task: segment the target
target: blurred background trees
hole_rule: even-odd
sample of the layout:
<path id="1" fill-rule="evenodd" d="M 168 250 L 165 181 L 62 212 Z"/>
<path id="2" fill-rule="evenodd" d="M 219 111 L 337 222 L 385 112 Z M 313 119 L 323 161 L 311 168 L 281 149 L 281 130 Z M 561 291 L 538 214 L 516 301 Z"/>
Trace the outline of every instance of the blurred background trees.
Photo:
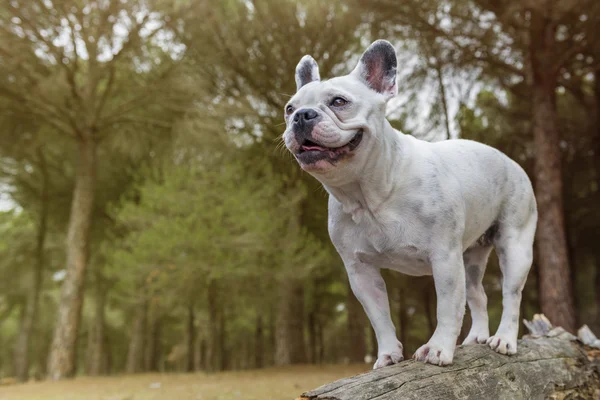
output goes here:
<path id="1" fill-rule="evenodd" d="M 534 2 L 468 0 L 299 2 L 294 0 L 221 1 L 11 1 L 0 12 L 0 180 L 2 190 L 0 224 L 0 377 L 61 379 L 78 373 L 96 375 L 124 372 L 245 369 L 298 363 L 359 362 L 375 351 L 373 335 L 361 308 L 349 290 L 342 263 L 329 242 L 326 226 L 327 194 L 314 179 L 302 172 L 280 142 L 283 106 L 294 91 L 294 67 L 307 52 L 318 61 L 323 78 L 350 72 L 364 47 L 380 36 L 396 43 L 400 60 L 400 95 L 387 109 L 393 125 L 422 139 L 469 138 L 493 145 L 524 166 L 535 184 L 540 213 L 535 262 L 523 298 L 523 317 L 542 311 L 569 330 L 584 322 L 600 330 L 600 252 L 598 248 L 600 164 L 600 6 L 596 1 Z M 435 325 L 435 296 L 430 278 L 413 278 L 390 273 L 386 277 L 395 323 L 408 355 L 427 339 Z M 484 281 L 489 298 L 492 329 L 498 323 L 501 306 L 500 280 L 493 256 Z"/>

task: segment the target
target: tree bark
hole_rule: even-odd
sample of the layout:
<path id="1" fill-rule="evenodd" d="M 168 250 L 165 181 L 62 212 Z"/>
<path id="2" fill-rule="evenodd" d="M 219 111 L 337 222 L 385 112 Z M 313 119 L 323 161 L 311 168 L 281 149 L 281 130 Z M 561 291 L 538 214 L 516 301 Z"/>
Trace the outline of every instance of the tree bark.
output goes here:
<path id="1" fill-rule="evenodd" d="M 79 330 L 83 297 L 85 276 L 88 260 L 90 228 L 91 228 L 96 176 L 96 144 L 91 134 L 78 140 L 78 160 L 74 191 L 69 220 L 66 245 L 66 269 L 67 273 L 62 287 L 55 330 L 48 363 L 48 377 L 53 380 L 57 380 L 74 376 L 76 369 L 76 344 Z"/>
<path id="2" fill-rule="evenodd" d="M 309 362 L 313 364 L 318 363 L 318 359 L 317 340 L 318 342 L 317 333 L 317 311 L 313 309 L 309 312 L 308 317 L 308 345 L 309 353 L 308 351 Z"/>
<path id="3" fill-rule="evenodd" d="M 432 310 L 432 297 L 433 291 L 431 282 L 427 281 L 424 288 L 423 292 L 424 306 L 429 333 L 429 337 L 433 335 L 435 328 L 435 315 L 434 317 L 435 310 Z"/>
<path id="4" fill-rule="evenodd" d="M 206 340 L 203 335 L 198 332 L 196 341 L 195 345 L 194 358 L 194 371 L 201 371 L 205 369 L 206 363 L 206 350 L 207 352 Z"/>
<path id="5" fill-rule="evenodd" d="M 104 366 L 103 368 L 107 375 L 114 371 L 114 362 L 112 350 L 112 342 L 109 334 L 107 331 L 105 335 L 104 348 Z"/>
<path id="6" fill-rule="evenodd" d="M 194 355 L 195 331 L 195 315 L 193 302 L 189 303 L 188 307 L 187 330 L 185 340 L 186 338 L 186 355 L 187 359 L 186 368 L 186 372 L 193 372 L 194 368 Z"/>
<path id="7" fill-rule="evenodd" d="M 292 363 L 291 356 L 291 342 L 289 324 L 289 295 L 286 286 L 280 283 L 279 290 L 279 296 L 277 314 L 276 330 L 275 333 L 276 338 L 275 361 L 275 365 L 280 366 L 288 365 Z"/>
<path id="8" fill-rule="evenodd" d="M 434 67 L 437 76 L 440 93 L 444 115 L 444 125 L 446 137 L 445 139 L 449 140 L 451 138 L 450 125 L 450 120 L 448 107 L 446 90 L 443 79 L 443 71 L 442 67 L 436 57 L 436 63 Z"/>
<path id="9" fill-rule="evenodd" d="M 95 300 L 95 314 L 93 323 L 91 328 L 93 331 L 91 346 L 87 349 L 90 353 L 89 360 L 89 367 L 88 374 L 92 376 L 98 376 L 105 373 L 104 366 L 104 350 L 105 334 L 104 330 L 105 326 L 105 317 L 106 289 L 105 285 L 103 283 L 103 279 L 99 271 L 96 271 Z"/>
<path id="10" fill-rule="evenodd" d="M 600 254 L 596 254 L 596 261 L 595 284 L 595 295 L 596 307 L 595 324 L 596 332 L 600 332 Z"/>
<path id="11" fill-rule="evenodd" d="M 406 290 L 403 284 L 404 280 L 401 281 L 398 289 L 399 305 L 399 315 L 398 313 L 399 321 L 399 339 L 402 344 L 406 347 L 406 343 L 408 331 L 408 309 L 406 299 Z"/>
<path id="12" fill-rule="evenodd" d="M 224 310 L 224 308 L 221 304 L 221 309 L 219 315 L 219 325 L 218 344 L 219 354 L 220 356 L 219 371 L 224 371 L 228 369 L 229 365 L 229 355 L 227 351 L 227 341 L 226 320 L 226 316 Z"/>
<path id="13" fill-rule="evenodd" d="M 600 71 L 596 72 L 594 79 L 595 83 L 594 89 L 596 104 L 596 133 L 594 153 L 596 180 L 597 187 L 600 191 Z M 596 319 L 595 324 L 596 332 L 600 332 L 600 253 L 596 252 L 595 290 L 596 310 Z"/>
<path id="14" fill-rule="evenodd" d="M 136 307 L 134 321 L 128 351 L 126 367 L 126 372 L 131 374 L 135 373 L 142 372 L 144 350 L 145 334 L 147 322 L 147 301 L 144 299 L 140 299 Z"/>
<path id="15" fill-rule="evenodd" d="M 45 156 L 40 149 L 38 156 L 40 163 L 40 171 L 42 175 L 42 186 L 40 196 L 40 202 L 39 221 L 37 225 L 36 256 L 32 282 L 27 297 L 20 328 L 15 347 L 14 359 L 15 376 L 18 381 L 24 382 L 29 379 L 30 355 L 31 340 L 35 326 L 39 305 L 39 299 L 42 288 L 44 267 L 45 263 L 45 244 L 47 232 L 49 192 L 49 175 L 46 166 Z"/>
<path id="16" fill-rule="evenodd" d="M 218 342 L 219 332 L 218 319 L 219 315 L 218 294 L 218 286 L 216 280 L 212 279 L 209 283 L 207 292 L 208 314 L 209 317 L 208 322 L 209 333 L 208 342 L 208 348 L 207 355 L 205 359 L 206 363 L 205 368 L 208 371 L 214 371 L 218 370 L 219 362 L 219 356 L 223 356 L 218 353 Z"/>
<path id="17" fill-rule="evenodd" d="M 302 394 L 298 400 L 344 400 L 441 399 L 445 400 L 462 399 L 564 399 L 568 398 L 587 399 L 598 398 L 600 391 L 599 360 L 591 361 L 581 345 L 573 341 L 555 338 L 525 339 L 519 342 L 518 353 L 512 356 L 501 355 L 492 350 L 486 345 L 470 345 L 457 348 L 453 365 L 446 367 L 433 366 L 412 360 L 330 383 L 312 391 Z"/>
<path id="18" fill-rule="evenodd" d="M 596 181 L 598 189 L 600 189 L 600 71 L 597 71 L 594 76 L 594 89 L 596 109 L 596 124 L 596 132 L 594 143 L 595 144 L 594 151 L 595 171 Z"/>
<path id="19" fill-rule="evenodd" d="M 43 331 L 38 332 L 39 338 L 38 345 L 36 349 L 36 356 L 37 366 L 35 378 L 38 380 L 40 380 L 47 376 L 47 368 L 49 351 L 51 343 L 51 336 L 46 334 L 49 332 Z M 40 322 L 41 323 L 38 312 L 38 318 L 36 319 L 36 323 L 39 327 Z"/>
<path id="20" fill-rule="evenodd" d="M 553 69 L 554 62 L 555 28 L 552 21 L 540 11 L 532 11 L 530 34 L 530 56 L 531 60 L 533 129 L 535 149 L 535 189 L 539 215 L 537 234 L 537 241 L 539 261 L 539 293 L 541 310 L 553 322 L 571 332 L 575 330 L 576 322 L 565 227 L 563 200 L 563 190 L 559 127 L 555 99 L 556 73 Z"/>
<path id="21" fill-rule="evenodd" d="M 316 326 L 317 348 L 317 357 L 318 363 L 323 363 L 325 359 L 325 347 L 324 342 L 325 344 L 324 335 L 324 329 L 322 321 L 318 318 L 316 321 Z"/>
<path id="22" fill-rule="evenodd" d="M 146 337 L 146 345 L 144 359 L 144 370 L 148 372 L 159 372 L 159 361 L 161 349 L 161 322 L 160 317 L 154 316 L 148 319 L 148 326 L 149 328 Z"/>
<path id="23" fill-rule="evenodd" d="M 366 320 L 362 306 L 353 294 L 348 281 L 347 286 L 347 300 L 346 298 L 348 321 L 348 332 L 349 336 L 348 345 L 349 345 L 347 353 L 350 361 L 357 363 L 363 363 L 367 350 L 365 330 Z"/>
<path id="24" fill-rule="evenodd" d="M 292 289 L 290 294 L 291 306 L 290 312 L 292 313 L 289 323 L 292 350 L 291 355 L 291 360 L 293 364 L 306 363 L 307 361 L 305 340 L 304 301 L 304 289 L 303 282 L 298 281 L 293 283 Z"/>
<path id="25" fill-rule="evenodd" d="M 277 330 L 276 325 L 277 319 L 276 306 L 270 306 L 269 309 L 269 316 L 268 323 L 269 331 L 268 338 L 269 350 L 268 354 L 269 356 L 267 361 L 269 365 L 275 365 L 275 359 L 277 344 L 276 345 L 277 337 Z"/>
<path id="26" fill-rule="evenodd" d="M 288 277 L 280 284 L 276 334 L 276 348 L 275 365 L 286 365 L 306 362 L 306 355 L 304 339 L 304 290 L 302 282 L 295 278 Z"/>
<path id="27" fill-rule="evenodd" d="M 254 362 L 255 368 L 264 368 L 264 335 L 263 320 L 261 315 L 258 315 L 256 320 L 255 337 Z"/>

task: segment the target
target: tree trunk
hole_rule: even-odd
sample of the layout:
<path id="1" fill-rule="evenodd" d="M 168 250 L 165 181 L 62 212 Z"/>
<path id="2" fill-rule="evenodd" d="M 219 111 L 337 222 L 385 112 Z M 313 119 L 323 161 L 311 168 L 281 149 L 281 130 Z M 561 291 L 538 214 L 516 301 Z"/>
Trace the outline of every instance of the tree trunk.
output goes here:
<path id="1" fill-rule="evenodd" d="M 596 257 L 595 285 L 595 291 L 596 309 L 595 322 L 596 332 L 600 332 L 600 254 L 597 253 L 595 257 Z"/>
<path id="2" fill-rule="evenodd" d="M 87 335 L 87 342 L 85 352 L 85 366 L 84 370 L 87 375 L 90 375 L 91 364 L 93 348 L 94 336 L 94 319 L 91 319 L 88 323 L 87 332 L 86 337 Z"/>
<path id="3" fill-rule="evenodd" d="M 316 322 L 316 326 L 317 348 L 317 362 L 319 363 L 323 363 L 325 359 L 324 328 L 321 320 L 317 318 Z"/>
<path id="4" fill-rule="evenodd" d="M 301 395 L 298 400 L 346 400 L 441 399 L 445 400 L 462 399 L 595 399 L 600 393 L 600 380 L 597 370 L 600 366 L 600 361 L 590 361 L 588 357 L 583 346 L 574 341 L 555 338 L 539 338 L 519 341 L 518 354 L 510 356 L 502 355 L 491 350 L 486 344 L 462 346 L 457 348 L 453 365 L 445 367 L 434 366 L 411 360 L 327 384 L 319 388 Z"/>
<path id="5" fill-rule="evenodd" d="M 209 317 L 208 322 L 209 333 L 208 344 L 208 352 L 206 358 L 206 362 L 205 369 L 208 371 L 217 371 L 219 363 L 218 342 L 219 333 L 218 318 L 218 286 L 216 280 L 212 279 L 209 283 L 207 292 L 208 314 Z"/>
<path id="6" fill-rule="evenodd" d="M 276 345 L 277 335 L 276 320 L 277 318 L 276 307 L 272 305 L 269 309 L 269 332 L 268 339 L 269 349 L 268 365 L 275 365 L 275 359 L 277 344 Z"/>
<path id="7" fill-rule="evenodd" d="M 594 149 L 595 173 L 597 186 L 600 191 L 600 71 L 596 71 L 594 78 L 595 83 L 594 86 L 595 99 L 596 107 L 596 119 L 595 123 L 596 127 L 596 136 L 594 141 L 595 145 Z"/>
<path id="8" fill-rule="evenodd" d="M 48 375 L 50 379 L 57 380 L 74 376 L 76 369 L 75 361 L 77 339 L 79 330 L 83 298 L 85 275 L 88 259 L 90 227 L 91 228 L 96 176 L 96 144 L 93 138 L 89 135 L 78 142 L 79 158 L 76 171 L 75 185 L 71 207 L 66 245 L 66 275 L 61 291 L 56 325 L 48 363 Z"/>
<path id="9" fill-rule="evenodd" d="M 288 289 L 285 285 L 281 284 L 279 288 L 279 296 L 277 314 L 276 330 L 275 332 L 276 336 L 275 365 L 280 366 L 292 364 L 291 353 L 291 341 L 289 325 L 290 314 L 289 297 Z"/>
<path id="10" fill-rule="evenodd" d="M 261 315 L 258 315 L 256 321 L 255 339 L 254 360 L 254 366 L 257 368 L 264 368 L 264 337 L 263 320 Z"/>
<path id="11" fill-rule="evenodd" d="M 436 58 L 436 64 L 434 68 L 437 76 L 440 93 L 444 115 L 444 125 L 446 137 L 447 140 L 451 138 L 450 125 L 450 120 L 448 107 L 446 90 L 443 79 L 443 71 L 442 67 Z"/>
<path id="12" fill-rule="evenodd" d="M 196 334 L 196 341 L 194 347 L 194 371 L 200 371 L 204 370 L 206 364 L 205 360 L 206 356 L 206 340 L 200 330 Z"/>
<path id="13" fill-rule="evenodd" d="M 317 364 L 317 321 L 316 310 L 312 309 L 308 315 L 308 334 L 309 352 L 308 357 L 309 355 L 309 362 L 313 364 Z"/>
<path id="14" fill-rule="evenodd" d="M 143 362 L 145 334 L 147 322 L 147 301 L 144 299 L 140 299 L 136 307 L 132 333 L 129 345 L 126 366 L 126 372 L 132 374 L 142 372 L 142 366 Z"/>
<path id="15" fill-rule="evenodd" d="M 193 351 L 195 340 L 195 315 L 193 301 L 188 306 L 187 330 L 185 338 L 186 342 L 186 356 L 187 360 L 186 367 L 186 372 L 193 372 L 194 368 L 194 351 Z"/>
<path id="16" fill-rule="evenodd" d="M 149 328 L 146 337 L 146 346 L 144 358 L 144 370 L 148 372 L 159 372 L 159 360 L 161 348 L 160 336 L 161 332 L 161 322 L 160 317 L 155 316 L 148 320 L 148 324 Z"/>
<path id="17" fill-rule="evenodd" d="M 106 289 L 99 271 L 96 271 L 95 315 L 93 323 L 91 328 L 93 331 L 91 346 L 87 349 L 90 353 L 89 360 L 89 367 L 88 374 L 92 376 L 98 376 L 104 374 L 104 349 L 105 335 L 104 331 L 105 325 L 105 317 Z"/>
<path id="18" fill-rule="evenodd" d="M 302 282 L 294 278 L 287 278 L 280 284 L 276 334 L 276 348 L 275 365 L 286 365 L 306 362 L 306 356 L 304 340 L 304 290 Z"/>
<path id="19" fill-rule="evenodd" d="M 408 331 L 408 309 L 406 301 L 406 290 L 404 286 L 404 278 L 400 283 L 398 291 L 399 303 L 399 315 L 398 313 L 399 321 L 399 339 L 403 346 L 406 346 L 406 343 Z"/>
<path id="20" fill-rule="evenodd" d="M 423 293 L 424 306 L 429 333 L 429 337 L 433 335 L 435 328 L 434 314 L 434 310 L 432 310 L 432 295 L 433 291 L 431 286 L 432 286 L 431 282 L 427 281 L 424 288 Z"/>
<path id="21" fill-rule="evenodd" d="M 348 281 L 347 288 L 347 300 L 346 298 L 348 321 L 348 331 L 349 337 L 348 344 L 349 346 L 347 352 L 350 362 L 359 363 L 363 363 L 366 353 L 367 355 L 365 330 L 366 320 L 365 315 L 361 305 L 354 295 Z"/>
<path id="22" fill-rule="evenodd" d="M 40 380 L 44 378 L 47 374 L 47 368 L 49 351 L 51 343 L 51 336 L 46 334 L 48 332 L 42 331 L 38 332 L 39 343 L 36 349 L 36 358 L 37 362 L 36 379 Z M 39 317 L 36 320 L 36 325 L 39 327 L 42 322 Z"/>
<path id="23" fill-rule="evenodd" d="M 28 380 L 29 376 L 29 366 L 31 340 L 35 325 L 39 306 L 39 299 L 42 288 L 45 259 L 45 245 L 47 230 L 48 215 L 49 189 L 49 177 L 43 153 L 38 150 L 38 156 L 40 163 L 40 171 L 42 174 L 42 185 L 40 197 L 40 209 L 39 220 L 37 228 L 36 255 L 35 266 L 33 272 L 33 277 L 27 297 L 18 337 L 16 341 L 14 357 L 15 367 L 15 376 L 18 381 L 24 382 Z"/>
<path id="24" fill-rule="evenodd" d="M 219 371 L 224 371 L 228 369 L 229 365 L 229 355 L 227 351 L 226 318 L 225 312 L 223 305 L 221 305 L 221 309 L 219 315 L 219 324 L 218 345 L 218 349 L 220 357 Z"/>
<path id="25" fill-rule="evenodd" d="M 600 191 L 600 70 L 595 75 L 594 81 L 595 81 L 596 116 L 596 133 L 594 153 L 596 180 L 597 187 Z M 596 319 L 595 324 L 596 332 L 600 332 L 600 253 L 596 251 L 596 261 L 595 284 L 596 314 Z"/>
<path id="26" fill-rule="evenodd" d="M 563 190 L 559 126 L 555 100 L 556 74 L 552 68 L 554 64 L 553 51 L 555 36 L 555 29 L 550 19 L 533 10 L 530 31 L 530 51 L 532 79 L 532 101 L 533 129 L 535 149 L 535 187 L 539 216 L 537 234 L 537 241 L 539 261 L 539 293 L 542 312 L 547 315 L 549 319 L 572 333 L 575 329 L 576 321 L 565 229 L 563 202 Z"/>
<path id="27" fill-rule="evenodd" d="M 307 361 L 305 341 L 304 300 L 304 289 L 303 282 L 299 281 L 294 282 L 290 295 L 291 305 L 290 313 L 293 317 L 289 319 L 289 325 L 291 341 L 291 360 L 293 364 L 306 363 Z"/>
<path id="28" fill-rule="evenodd" d="M 105 339 L 103 347 L 104 347 L 103 368 L 106 374 L 110 374 L 114 369 L 113 359 L 112 346 L 112 342 L 108 333 L 108 331 L 105 335 Z"/>

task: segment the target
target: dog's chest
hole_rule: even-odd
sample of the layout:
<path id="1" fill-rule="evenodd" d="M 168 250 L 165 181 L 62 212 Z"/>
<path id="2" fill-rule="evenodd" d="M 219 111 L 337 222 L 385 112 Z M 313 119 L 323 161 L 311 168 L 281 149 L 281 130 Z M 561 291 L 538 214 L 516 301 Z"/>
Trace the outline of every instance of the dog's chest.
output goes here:
<path id="1" fill-rule="evenodd" d="M 354 251 L 355 255 L 361 262 L 380 267 L 393 269 L 409 275 L 427 275 L 431 273 L 431 268 L 425 245 L 418 236 L 402 228 L 402 224 L 392 222 L 383 224 L 369 219 L 363 219 L 354 227 L 358 233 L 357 245 Z"/>

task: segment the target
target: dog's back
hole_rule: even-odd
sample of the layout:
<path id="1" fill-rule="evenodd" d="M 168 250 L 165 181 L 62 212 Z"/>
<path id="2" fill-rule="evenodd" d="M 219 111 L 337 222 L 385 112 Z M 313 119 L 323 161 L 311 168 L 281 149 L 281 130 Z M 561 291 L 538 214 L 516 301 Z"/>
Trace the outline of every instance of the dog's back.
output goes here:
<path id="1" fill-rule="evenodd" d="M 428 144 L 439 167 L 440 173 L 445 173 L 453 177 L 456 183 L 460 185 L 460 191 L 464 200 L 465 210 L 465 231 L 463 244 L 468 246 L 472 243 L 493 224 L 508 224 L 515 226 L 522 227 L 532 216 L 537 218 L 536 206 L 534 193 L 530 180 L 521 166 L 501 152 L 496 149 L 481 143 L 469 140 L 456 139 Z"/>

